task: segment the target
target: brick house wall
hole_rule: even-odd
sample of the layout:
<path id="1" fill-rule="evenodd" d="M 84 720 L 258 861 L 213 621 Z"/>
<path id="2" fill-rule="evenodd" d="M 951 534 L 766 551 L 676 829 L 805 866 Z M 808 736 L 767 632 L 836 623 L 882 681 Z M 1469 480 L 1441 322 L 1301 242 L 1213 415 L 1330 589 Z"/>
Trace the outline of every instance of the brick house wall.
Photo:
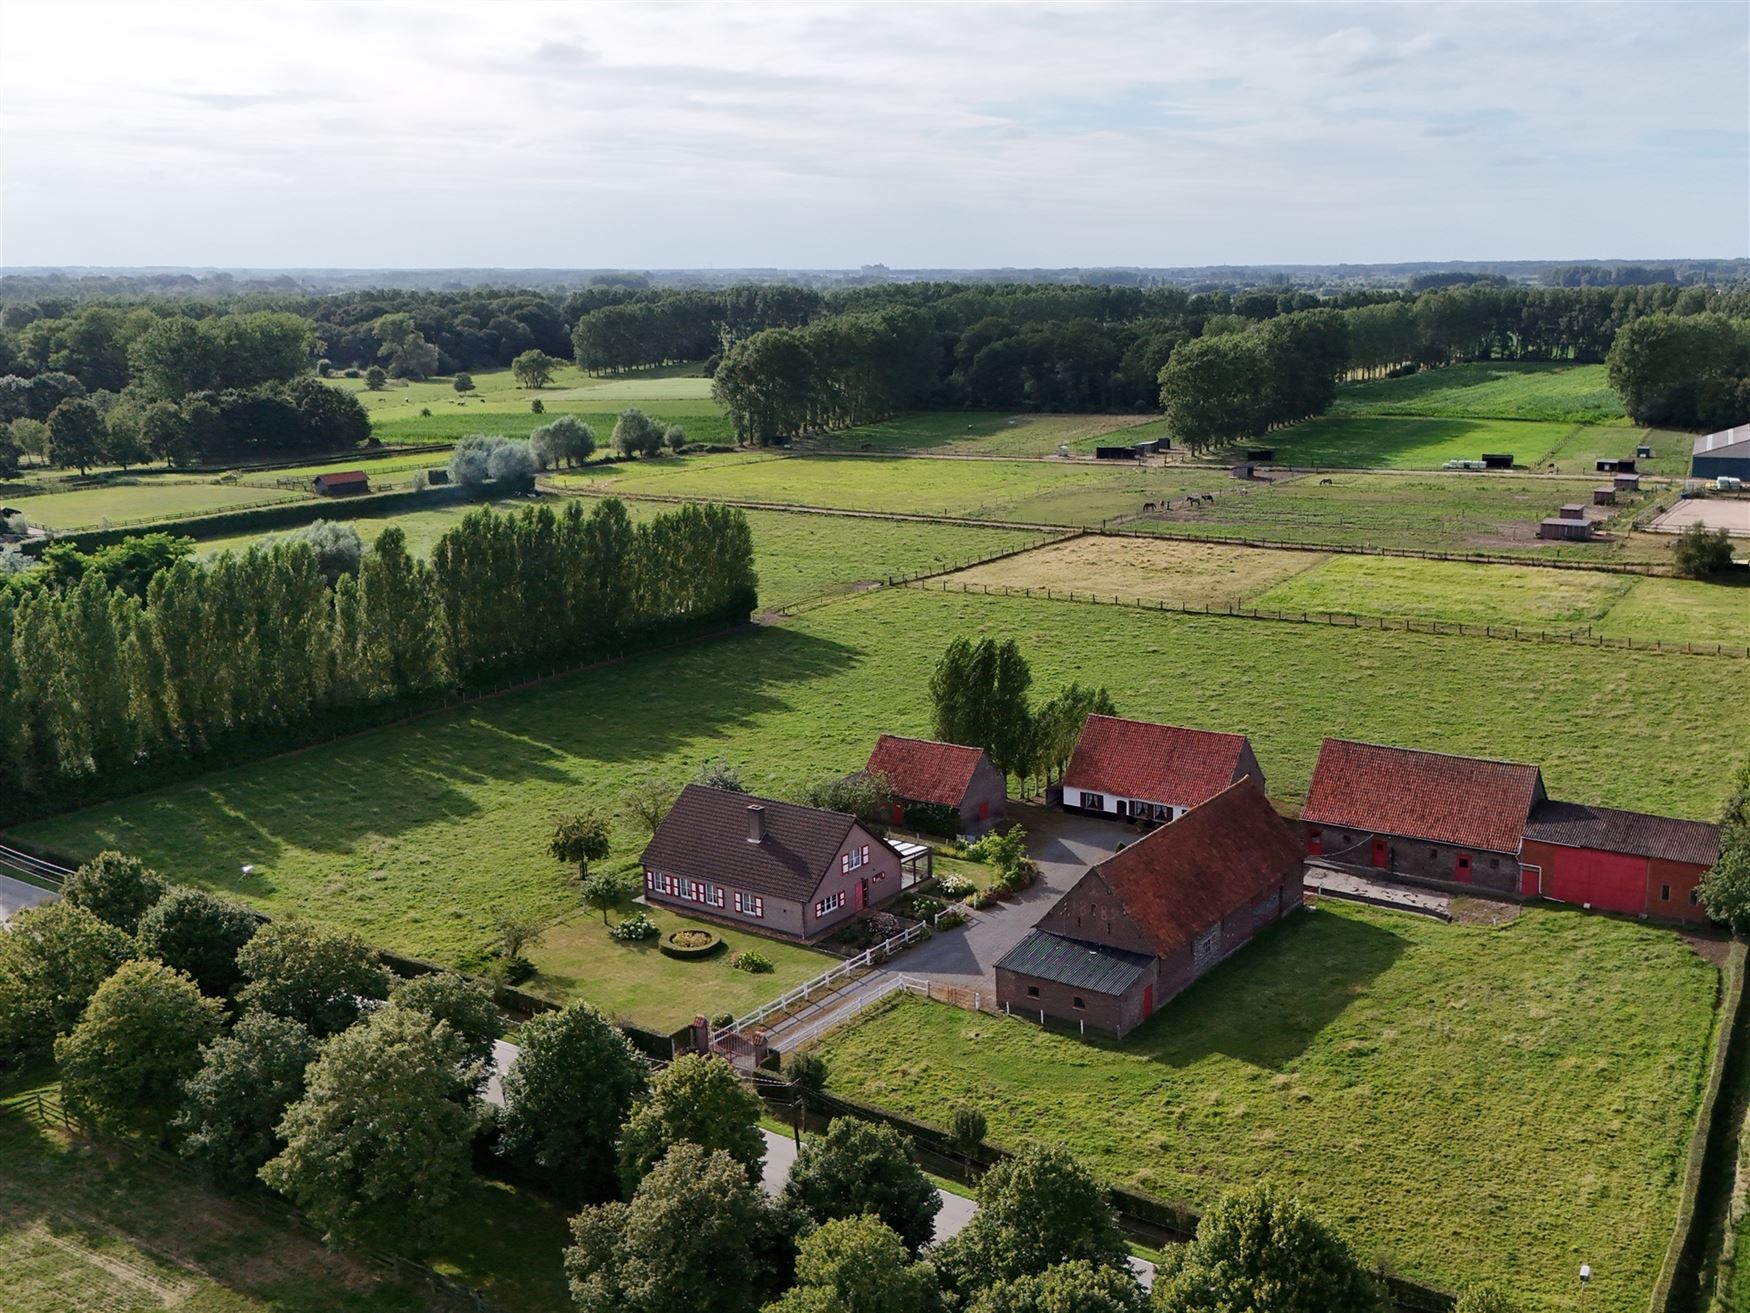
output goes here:
<path id="1" fill-rule="evenodd" d="M 722 882 L 673 877 L 654 868 L 645 868 L 645 900 L 693 918 L 782 939 L 810 941 L 828 935 L 854 920 L 865 909 L 878 908 L 896 900 L 900 893 L 901 866 L 899 856 L 860 825 L 854 825 L 807 903 L 750 892 Z M 869 860 L 859 868 L 846 870 L 846 855 L 867 847 Z M 825 901 L 841 901 L 839 906 L 817 915 L 814 904 Z M 677 880 L 679 894 L 668 892 L 662 881 L 665 876 Z M 703 887 L 703 899 L 692 897 L 694 884 Z"/>
<path id="2" fill-rule="evenodd" d="M 961 827 L 964 834 L 981 835 L 1006 817 L 1006 778 L 985 758 L 981 758 L 975 769 L 969 786 L 960 806 Z"/>
<path id="3" fill-rule="evenodd" d="M 1597 851 L 1527 839 L 1520 854 L 1526 877 L 1521 890 L 1526 897 L 1546 896 L 1571 903 L 1582 888 L 1593 896 L 1590 900 L 1597 909 L 1682 924 L 1705 924 L 1709 919 L 1695 892 L 1709 868 L 1689 863 Z M 1601 860 L 1616 871 L 1617 879 L 1588 889 L 1577 876 L 1568 875 Z"/>
<path id="4" fill-rule="evenodd" d="M 1119 899 L 1096 871 L 1089 871 L 1036 924 L 1037 929 L 1067 938 L 1143 954 L 1153 954 L 1153 946 L 1130 918 Z"/>
<path id="5" fill-rule="evenodd" d="M 1147 971 L 1122 994 L 1104 994 L 1079 986 L 1069 986 L 1000 968 L 996 973 L 998 1006 L 1038 1021 L 1042 1011 L 1047 1018 L 1071 1024 L 1085 1022 L 1088 1028 L 1107 1035 L 1122 1036 L 1144 1021 L 1144 998 L 1150 986 L 1155 988 L 1157 1011 L 1161 988 L 1155 971 Z"/>
<path id="6" fill-rule="evenodd" d="M 1522 897 L 1519 856 L 1343 827 L 1302 822 L 1298 822 L 1310 855 L 1321 855 L 1331 862 L 1382 878 L 1397 878 L 1460 891 L 1474 889 L 1509 898 Z M 1461 859 L 1468 859 L 1469 873 L 1461 871 Z"/>
<path id="7" fill-rule="evenodd" d="M 1662 859 L 1649 859 L 1647 911 L 1650 917 L 1689 923 L 1708 923 L 1709 917 L 1696 892 L 1710 868 Z"/>

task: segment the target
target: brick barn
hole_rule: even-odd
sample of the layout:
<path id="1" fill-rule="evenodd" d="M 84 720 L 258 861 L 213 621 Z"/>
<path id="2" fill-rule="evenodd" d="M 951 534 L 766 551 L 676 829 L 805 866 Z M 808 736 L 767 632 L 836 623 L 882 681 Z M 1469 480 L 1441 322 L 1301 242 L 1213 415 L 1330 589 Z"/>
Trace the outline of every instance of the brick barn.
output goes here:
<path id="1" fill-rule="evenodd" d="M 1520 889 L 1518 854 L 1529 814 L 1547 795 L 1537 766 L 1327 738 L 1323 743 L 1301 818 L 1308 854 L 1382 874 L 1459 887 L 1476 886 L 1493 893 L 1517 895 Z"/>
<path id="2" fill-rule="evenodd" d="M 1086 872 L 996 966 L 997 1000 L 1010 1011 L 1047 1017 L 1121 1037 L 1272 922 L 1302 904 L 1302 852 L 1292 828 L 1273 810 L 1257 781 L 1245 777 Z"/>
<path id="3" fill-rule="evenodd" d="M 850 815 L 691 784 L 685 788 L 641 855 L 645 901 L 691 916 L 795 941 L 813 941 L 844 927 L 867 908 L 876 908 L 900 896 L 902 866 L 899 853 Z"/>
<path id="4" fill-rule="evenodd" d="M 370 491 L 368 474 L 362 470 L 349 470 L 317 475 L 312 481 L 313 491 L 320 495 L 334 496 L 359 495 Z"/>
<path id="5" fill-rule="evenodd" d="M 1062 780 L 1062 806 L 1070 811 L 1155 822 L 1173 821 L 1249 775 L 1262 791 L 1266 780 L 1245 735 L 1177 727 L 1101 715 L 1088 716 Z"/>
<path id="6" fill-rule="evenodd" d="M 1559 801 L 1545 801 L 1532 810 L 1520 855 L 1523 895 L 1654 918 L 1698 922 L 1708 919 L 1697 892 L 1702 879 L 1720 857 L 1720 831 L 1716 825 Z"/>
<path id="7" fill-rule="evenodd" d="M 895 799 L 892 821 L 897 825 L 905 824 L 907 807 L 950 808 L 959 815 L 958 834 L 981 835 L 1006 816 L 1006 780 L 980 748 L 884 734 L 878 740 L 865 769 L 886 776 Z"/>

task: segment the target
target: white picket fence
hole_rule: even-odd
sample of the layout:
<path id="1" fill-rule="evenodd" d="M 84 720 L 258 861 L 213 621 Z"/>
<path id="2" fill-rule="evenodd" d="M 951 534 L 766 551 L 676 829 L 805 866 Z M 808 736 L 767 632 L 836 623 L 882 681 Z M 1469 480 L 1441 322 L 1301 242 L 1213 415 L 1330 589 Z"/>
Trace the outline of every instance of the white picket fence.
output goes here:
<path id="1" fill-rule="evenodd" d="M 922 978 L 892 974 L 884 978 L 880 984 L 867 992 L 855 995 L 851 1001 L 799 1030 L 784 1032 L 781 1039 L 782 1051 L 786 1053 L 795 1050 L 824 1032 L 839 1026 L 893 993 L 902 990 L 925 996 L 929 996 L 929 982 Z"/>
<path id="2" fill-rule="evenodd" d="M 735 1019 L 728 1025 L 713 1031 L 713 1037 L 719 1037 L 738 1034 L 772 1016 L 788 1011 L 797 1004 L 808 1001 L 813 995 L 876 965 L 927 934 L 929 927 L 920 923 L 840 963 L 751 1012 Z"/>

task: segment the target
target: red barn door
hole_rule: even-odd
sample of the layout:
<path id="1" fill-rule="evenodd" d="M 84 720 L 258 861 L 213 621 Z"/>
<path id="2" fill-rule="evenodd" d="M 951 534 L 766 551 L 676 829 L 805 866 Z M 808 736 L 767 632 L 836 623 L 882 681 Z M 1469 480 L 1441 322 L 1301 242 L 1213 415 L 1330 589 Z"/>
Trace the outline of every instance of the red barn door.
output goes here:
<path id="1" fill-rule="evenodd" d="M 1645 913 L 1647 864 L 1643 858 L 1583 849 L 1554 849 L 1554 860 L 1546 864 L 1544 879 L 1544 896 L 1565 902 L 1590 905 L 1596 908 L 1636 915 Z"/>

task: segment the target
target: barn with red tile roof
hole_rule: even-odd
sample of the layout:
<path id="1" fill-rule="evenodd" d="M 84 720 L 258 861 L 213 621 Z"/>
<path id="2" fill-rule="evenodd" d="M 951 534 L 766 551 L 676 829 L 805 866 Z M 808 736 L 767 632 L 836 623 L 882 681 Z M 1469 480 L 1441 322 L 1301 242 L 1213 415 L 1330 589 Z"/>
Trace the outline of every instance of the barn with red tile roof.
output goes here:
<path id="1" fill-rule="evenodd" d="M 1702 879 L 1719 859 L 1721 842 L 1718 825 L 1561 801 L 1544 801 L 1532 810 L 1520 854 L 1523 894 L 1589 907 L 1674 921 L 1705 922 L 1708 918 L 1698 893 Z"/>
<path id="2" fill-rule="evenodd" d="M 1089 715 L 1063 777 L 1062 800 L 1066 810 L 1153 822 L 1174 820 L 1248 775 L 1263 789 L 1266 780 L 1246 736 L 1144 722 L 1103 715 Z"/>
<path id="3" fill-rule="evenodd" d="M 936 828 L 926 822 L 946 815 L 941 809 L 949 809 L 957 815 L 955 834 L 981 835 L 1006 816 L 1006 780 L 980 748 L 886 734 L 880 736 L 864 770 L 885 776 L 895 799 L 893 824 L 908 824 L 908 810 L 920 829 Z"/>
<path id="4" fill-rule="evenodd" d="M 1257 782 L 1245 777 L 1088 871 L 996 965 L 998 1001 L 1012 1011 L 1037 1014 L 1120 1037 L 1147 1019 L 1154 1010 L 1302 901 L 1302 847 L 1291 826 L 1274 811 Z"/>
<path id="5" fill-rule="evenodd" d="M 1531 810 L 1546 797 L 1538 766 L 1335 739 L 1324 740 L 1301 818 L 1309 852 L 1341 865 L 1369 868 L 1380 873 L 1459 887 L 1475 885 L 1496 893 L 1518 894 L 1520 883 L 1517 857 Z"/>

